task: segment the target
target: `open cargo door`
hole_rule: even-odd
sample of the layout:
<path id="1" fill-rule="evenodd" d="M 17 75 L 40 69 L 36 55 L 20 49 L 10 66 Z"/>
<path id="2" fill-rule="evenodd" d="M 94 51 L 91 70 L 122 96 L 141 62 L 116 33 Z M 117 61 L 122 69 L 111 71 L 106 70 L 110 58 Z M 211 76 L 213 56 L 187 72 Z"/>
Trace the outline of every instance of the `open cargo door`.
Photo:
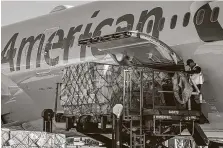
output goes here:
<path id="1" fill-rule="evenodd" d="M 98 48 L 98 50 L 108 53 L 118 64 L 123 65 L 135 66 L 146 67 L 170 71 L 179 71 L 184 70 L 183 60 L 174 52 L 171 48 L 161 41 L 147 34 L 136 31 L 126 31 L 122 32 L 119 32 L 112 34 L 85 39 L 79 40 L 79 45 L 86 45 L 92 47 Z M 117 56 L 121 56 L 122 59 L 118 60 Z"/>

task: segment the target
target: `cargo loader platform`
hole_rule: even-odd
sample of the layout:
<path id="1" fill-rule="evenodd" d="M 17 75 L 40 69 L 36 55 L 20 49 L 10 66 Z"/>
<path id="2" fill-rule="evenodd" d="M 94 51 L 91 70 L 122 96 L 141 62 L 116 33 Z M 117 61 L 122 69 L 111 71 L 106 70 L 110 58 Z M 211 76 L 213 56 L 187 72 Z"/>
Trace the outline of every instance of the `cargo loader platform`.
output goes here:
<path id="1" fill-rule="evenodd" d="M 103 53 L 110 55 L 110 59 L 100 59 L 100 63 L 85 63 L 73 66 L 65 72 L 64 79 L 63 94 L 73 96 L 73 97 L 67 97 L 62 105 L 68 110 L 67 114 L 75 116 L 78 130 L 86 134 L 106 134 L 111 132 L 113 141 L 112 143 L 113 147 L 122 147 L 127 144 L 130 148 L 135 147 L 139 148 L 164 146 L 163 142 L 175 136 L 192 136 L 199 146 L 208 146 L 208 139 L 200 127 L 201 120 L 207 122 L 201 106 L 205 103 L 202 99 L 201 92 L 192 92 L 192 86 L 190 86 L 187 79 L 187 75 L 183 73 L 184 69 L 183 61 L 171 48 L 161 41 L 147 34 L 136 31 L 124 31 L 108 35 L 79 40 L 79 45 L 92 47 Z M 120 113 L 120 118 L 112 113 L 112 108 L 118 104 L 122 105 L 123 109 Z M 180 135 L 184 130 L 188 130 L 190 135 Z M 179 79 L 184 85 L 179 87 Z M 76 86 L 74 87 L 68 87 L 67 83 Z M 76 82 L 71 84 L 68 79 Z M 90 116 L 85 118 L 81 119 L 84 116 Z M 88 130 L 83 130 L 87 127 Z"/>

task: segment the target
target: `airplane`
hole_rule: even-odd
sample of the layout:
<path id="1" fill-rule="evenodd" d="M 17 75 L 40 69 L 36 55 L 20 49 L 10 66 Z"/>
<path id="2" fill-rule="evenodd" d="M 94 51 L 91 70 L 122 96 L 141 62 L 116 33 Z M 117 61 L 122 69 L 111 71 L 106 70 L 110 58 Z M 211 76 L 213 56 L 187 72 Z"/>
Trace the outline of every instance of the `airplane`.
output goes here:
<path id="1" fill-rule="evenodd" d="M 19 125 L 23 125 L 24 130 L 36 125 L 35 129 L 41 130 L 36 124 L 30 124 L 34 121 L 41 119 L 41 112 L 45 109 L 53 109 L 54 107 L 56 83 L 61 83 L 62 72 L 63 68 L 71 65 L 87 62 L 92 62 L 103 61 L 105 57 L 110 58 L 106 53 L 96 49 L 78 45 L 78 41 L 82 39 L 105 35 L 129 29 L 139 31 L 152 36 L 166 44 L 170 48 L 185 62 L 187 59 L 191 58 L 202 67 L 202 71 L 204 75 L 205 81 L 202 87 L 202 96 L 210 107 L 208 111 L 208 118 L 209 124 L 200 125 L 208 137 L 215 138 L 223 138 L 223 127 L 222 123 L 223 119 L 222 98 L 223 94 L 222 90 L 223 86 L 223 75 L 220 68 L 223 63 L 222 57 L 223 51 L 223 27 L 223 17 L 221 11 L 223 6 L 223 2 L 217 1 L 176 1 L 172 2 L 150 1 L 135 2 L 137 1 L 121 2 L 118 1 L 114 2 L 97 1 L 74 7 L 70 7 L 60 6 L 48 14 L 2 27 L 1 53 L 2 97 L 2 111 L 1 115 L 2 121 L 2 127 L 11 127 Z M 27 128 L 23 124 L 30 123 Z"/>

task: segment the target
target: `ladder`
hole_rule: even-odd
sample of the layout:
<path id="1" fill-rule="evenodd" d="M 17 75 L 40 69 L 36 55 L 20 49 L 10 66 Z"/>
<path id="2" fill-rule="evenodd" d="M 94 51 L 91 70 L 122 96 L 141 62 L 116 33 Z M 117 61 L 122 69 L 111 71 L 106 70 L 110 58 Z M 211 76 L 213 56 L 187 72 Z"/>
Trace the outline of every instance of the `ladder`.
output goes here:
<path id="1" fill-rule="evenodd" d="M 143 99 L 143 91 L 142 80 L 142 76 L 143 72 L 141 71 L 139 71 L 140 75 L 139 73 L 140 91 L 139 90 L 140 95 L 140 109 L 139 114 L 131 114 L 130 110 L 132 109 L 132 70 L 124 70 L 124 86 L 123 97 L 124 115 L 124 120 L 129 122 L 129 126 L 130 144 L 130 148 L 145 148 L 145 144 L 146 140 L 145 139 L 145 135 L 143 131 L 142 122 L 143 118 L 142 120 Z M 139 126 L 134 126 L 133 123 L 135 121 L 139 121 Z M 134 130 L 135 128 L 135 132 Z"/>
<path id="2" fill-rule="evenodd" d="M 135 148 L 145 148 L 145 134 L 141 135 L 139 135 L 133 134 L 133 138 L 132 136 L 133 140 L 133 144 L 132 147 Z"/>
<path id="3" fill-rule="evenodd" d="M 123 96 L 123 104 L 124 112 L 124 116 L 128 116 L 130 114 L 129 112 L 132 101 L 132 80 L 131 82 L 132 78 L 132 74 L 130 70 L 124 70 L 124 81 Z"/>
<path id="4" fill-rule="evenodd" d="M 130 148 L 145 148 L 145 144 L 146 140 L 145 139 L 145 134 L 141 131 L 143 131 L 143 127 L 139 125 L 137 126 L 134 125 L 135 120 L 136 122 L 140 121 L 140 116 L 135 115 L 131 115 L 129 116 L 124 116 L 124 120 L 128 122 L 129 124 L 128 133 L 129 131 L 129 139 L 130 137 L 129 142 Z"/>

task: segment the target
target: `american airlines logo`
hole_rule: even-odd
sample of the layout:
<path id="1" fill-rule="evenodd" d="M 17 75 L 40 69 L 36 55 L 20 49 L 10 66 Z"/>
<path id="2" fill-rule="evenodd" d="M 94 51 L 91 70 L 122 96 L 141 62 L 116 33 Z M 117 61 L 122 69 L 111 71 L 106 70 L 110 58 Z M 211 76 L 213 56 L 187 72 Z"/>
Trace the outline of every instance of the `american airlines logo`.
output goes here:
<path id="1" fill-rule="evenodd" d="M 159 21 L 163 15 L 163 11 L 161 7 L 156 7 L 150 11 L 146 10 L 142 11 L 138 21 L 139 22 L 135 22 L 135 16 L 132 14 L 126 14 L 117 18 L 116 23 L 113 18 L 108 18 L 100 22 L 94 30 L 94 31 L 90 32 L 93 23 L 88 23 L 83 31 L 83 24 L 75 26 L 70 28 L 66 37 L 63 29 L 59 29 L 54 32 L 47 39 L 45 33 L 41 33 L 36 36 L 31 36 L 23 38 L 21 42 L 19 47 L 15 47 L 16 40 L 20 33 L 15 33 L 8 42 L 5 46 L 2 52 L 1 57 L 1 63 L 9 63 L 10 71 L 18 71 L 20 70 L 22 54 L 23 54 L 25 48 L 27 48 L 26 63 L 26 69 L 30 69 L 31 57 L 35 56 L 36 64 L 36 68 L 41 66 L 40 60 L 41 62 L 41 54 L 44 53 L 44 57 L 45 61 L 48 65 L 53 66 L 57 65 L 60 60 L 58 56 L 54 58 L 50 57 L 49 50 L 63 49 L 63 60 L 67 63 L 69 55 L 69 50 L 73 45 L 75 39 L 79 39 L 77 40 L 93 37 L 100 36 L 102 32 L 101 31 L 103 27 L 108 26 L 113 27 L 114 23 L 116 26 L 116 32 L 122 31 L 127 29 L 133 29 L 134 24 L 137 23 L 135 30 L 143 31 L 144 26 L 148 27 L 146 28 L 148 34 L 152 31 L 152 36 L 159 38 L 159 32 L 158 27 Z M 104 56 L 106 54 L 93 47 L 91 49 L 92 55 L 95 57 L 100 56 Z M 86 54 L 86 46 L 80 46 L 80 59 L 84 61 Z M 145 23 L 151 16 L 155 17 L 153 24 L 153 28 L 157 29 L 148 29 L 149 25 Z M 33 55 L 32 53 L 34 46 L 38 41 L 39 43 L 37 46 L 37 54 Z M 95 18 L 99 14 L 100 10 L 94 12 L 91 18 Z M 75 34 L 79 32 L 83 32 L 79 37 L 76 37 Z M 123 22 L 128 24 L 123 27 Z M 17 56 L 16 61 L 15 58 L 16 54 Z M 128 28 L 129 25 L 132 28 Z"/>

